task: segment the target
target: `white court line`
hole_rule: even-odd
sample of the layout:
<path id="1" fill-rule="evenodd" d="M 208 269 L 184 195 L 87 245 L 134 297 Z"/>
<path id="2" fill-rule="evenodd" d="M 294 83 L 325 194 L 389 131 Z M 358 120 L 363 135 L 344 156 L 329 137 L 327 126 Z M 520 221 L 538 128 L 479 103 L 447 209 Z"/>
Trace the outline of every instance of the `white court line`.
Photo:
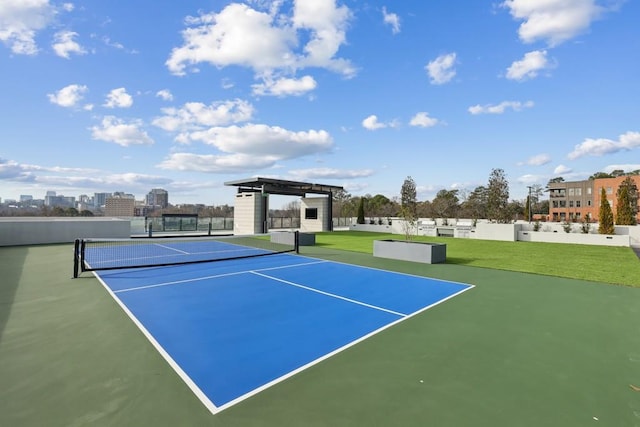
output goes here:
<path id="1" fill-rule="evenodd" d="M 474 285 L 402 273 L 372 268 L 372 269 L 421 278 L 460 284 L 468 286 L 449 296 L 408 315 L 400 315 L 400 318 L 354 340 L 314 360 L 238 397 L 217 407 L 188 375 L 174 360 L 168 353 L 116 295 L 95 270 L 93 273 L 107 291 L 116 301 L 124 311 L 133 321 L 174 370 L 194 393 L 208 410 L 212 414 L 216 414 L 241 402 L 327 359 L 379 333 L 446 301 L 475 287 Z M 248 273 L 259 274 L 258 271 L 274 270 L 327 262 L 333 262 L 338 264 L 351 265 L 327 260 L 319 260 L 308 257 L 302 257 L 315 260 L 313 262 L 247 271 L 229 274 L 241 274 Z M 207 277 L 182 281 L 170 282 L 158 285 L 168 285 L 207 279 Z M 125 292 L 129 290 L 122 290 L 116 292 Z M 212 278 L 219 277 L 223 275 L 209 277 Z M 323 292 L 313 289 L 309 289 L 318 292 Z"/>
<path id="2" fill-rule="evenodd" d="M 346 301 L 355 304 L 363 306 L 385 312 L 396 315 L 402 317 L 406 317 L 407 314 L 402 313 L 380 307 L 362 302 L 338 295 L 316 289 L 275 277 L 260 273 L 256 271 L 251 271 L 250 273 L 266 278 L 300 288 L 327 296 Z"/>
<path id="3" fill-rule="evenodd" d="M 217 278 L 238 275 L 261 271 L 267 271 L 279 269 L 298 267 L 329 262 L 325 260 L 320 260 L 311 262 L 281 266 L 239 271 L 195 278 L 154 284 L 141 286 L 114 291 L 114 293 L 120 293 L 141 290 L 159 287 L 176 285 Z"/>
<path id="4" fill-rule="evenodd" d="M 178 252 L 184 254 L 190 254 L 189 252 L 180 250 L 179 249 L 164 245 L 160 244 L 153 244 L 156 246 L 164 248 L 170 250 Z"/>
<path id="5" fill-rule="evenodd" d="M 309 368 L 325 360 L 330 358 L 339 353 L 379 333 L 438 305 L 475 287 L 475 285 L 468 285 L 469 287 L 463 289 L 443 299 L 429 305 L 407 316 L 402 317 L 354 340 L 316 359 L 311 361 L 306 364 L 279 377 L 235 399 L 217 407 L 214 413 L 218 413 L 243 401 Z"/>
<path id="6" fill-rule="evenodd" d="M 152 345 L 167 362 L 171 368 L 172 368 L 210 412 L 215 415 L 221 409 L 213 403 L 204 392 L 180 366 L 162 346 L 142 323 L 125 304 L 111 289 L 102 278 L 98 275 L 96 271 L 92 271 L 93 274 L 126 314 L 130 318 Z"/>

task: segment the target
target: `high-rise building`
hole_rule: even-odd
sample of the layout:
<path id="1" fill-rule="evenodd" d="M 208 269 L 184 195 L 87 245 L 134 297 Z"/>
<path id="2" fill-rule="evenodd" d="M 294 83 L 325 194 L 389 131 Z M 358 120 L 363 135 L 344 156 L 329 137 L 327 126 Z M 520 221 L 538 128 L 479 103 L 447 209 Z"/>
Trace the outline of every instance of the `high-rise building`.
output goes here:
<path id="1" fill-rule="evenodd" d="M 153 189 L 146 195 L 146 205 L 152 207 L 165 208 L 169 206 L 168 199 L 168 192 L 163 189 Z"/>
<path id="2" fill-rule="evenodd" d="M 63 195 L 56 195 L 56 191 L 47 191 L 47 195 L 45 197 L 45 206 L 52 207 L 75 207 L 75 197 L 67 197 Z"/>
<path id="3" fill-rule="evenodd" d="M 123 193 L 115 193 L 113 197 L 108 197 L 105 202 L 105 216 L 130 217 L 134 216 L 135 206 L 135 198 L 131 195 L 126 195 Z"/>
<path id="4" fill-rule="evenodd" d="M 107 198 L 112 196 L 112 194 L 110 193 L 94 193 L 94 204 L 95 208 L 97 208 L 104 207 L 106 204 L 106 200 Z"/>

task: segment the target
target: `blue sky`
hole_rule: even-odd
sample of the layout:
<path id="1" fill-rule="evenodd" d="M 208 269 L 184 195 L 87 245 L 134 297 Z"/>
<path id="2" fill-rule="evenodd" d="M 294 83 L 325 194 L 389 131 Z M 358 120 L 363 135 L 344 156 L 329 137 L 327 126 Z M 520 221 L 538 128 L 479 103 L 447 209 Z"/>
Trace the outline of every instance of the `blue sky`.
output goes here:
<path id="1" fill-rule="evenodd" d="M 640 169 L 640 1 L 604 0 L 409 1 L 251 0 L 246 2 L 141 0 L 122 2 L 104 1 L 4 0 L 0 1 L 0 198 L 17 199 L 24 193 L 42 199 L 48 189 L 67 196 L 119 191 L 131 192 L 140 200 L 152 188 L 166 188 L 172 203 L 232 204 L 236 188 L 223 186 L 225 181 L 261 176 L 344 186 L 352 195 L 379 194 L 396 198 L 406 176 L 414 177 L 420 200 L 431 200 L 440 189 L 470 190 L 486 183 L 493 167 L 503 169 L 510 183 L 511 199 L 525 199 L 528 185 L 545 185 L 551 177 L 581 180 L 598 171 Z"/>

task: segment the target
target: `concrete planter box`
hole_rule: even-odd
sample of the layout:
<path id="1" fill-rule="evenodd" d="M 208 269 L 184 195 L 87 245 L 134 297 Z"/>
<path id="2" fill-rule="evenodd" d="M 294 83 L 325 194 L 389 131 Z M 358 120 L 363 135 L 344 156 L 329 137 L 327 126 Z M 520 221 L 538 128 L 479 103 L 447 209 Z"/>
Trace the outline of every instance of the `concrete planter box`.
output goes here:
<path id="1" fill-rule="evenodd" d="M 378 257 L 402 260 L 432 264 L 446 262 L 446 244 L 421 242 L 394 240 L 374 240 L 373 255 Z"/>
<path id="2" fill-rule="evenodd" d="M 271 242 L 281 244 L 290 245 L 294 245 L 295 241 L 295 234 L 292 232 L 274 232 L 271 236 Z M 315 234 L 311 233 L 299 233 L 299 246 L 315 246 Z"/>

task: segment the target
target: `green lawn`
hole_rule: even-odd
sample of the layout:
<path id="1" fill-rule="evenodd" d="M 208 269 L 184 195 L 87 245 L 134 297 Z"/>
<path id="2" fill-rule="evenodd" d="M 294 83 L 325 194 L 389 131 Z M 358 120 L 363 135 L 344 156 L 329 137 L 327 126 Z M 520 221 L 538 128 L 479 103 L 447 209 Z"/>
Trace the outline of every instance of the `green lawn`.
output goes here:
<path id="1" fill-rule="evenodd" d="M 418 236 L 415 240 L 447 244 L 447 263 L 538 274 L 640 287 L 640 261 L 630 248 L 568 244 L 528 242 L 510 242 L 468 239 Z M 373 240 L 388 239 L 404 239 L 404 236 L 371 232 L 342 231 L 316 234 L 316 244 L 325 247 L 372 254 Z"/>

